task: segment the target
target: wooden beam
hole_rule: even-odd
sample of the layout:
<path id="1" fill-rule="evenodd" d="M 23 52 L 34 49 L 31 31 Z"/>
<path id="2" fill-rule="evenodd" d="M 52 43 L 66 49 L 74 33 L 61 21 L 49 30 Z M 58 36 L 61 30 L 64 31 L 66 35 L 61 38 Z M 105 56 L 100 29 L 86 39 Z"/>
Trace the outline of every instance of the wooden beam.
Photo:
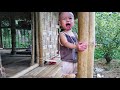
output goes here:
<path id="1" fill-rule="evenodd" d="M 88 43 L 88 36 L 89 22 L 89 12 L 78 12 L 78 41 L 84 42 Z M 87 63 L 88 57 L 87 59 L 88 55 L 88 49 L 86 49 L 86 50 L 82 52 L 78 52 L 78 69 L 77 78 L 87 78 Z"/>
<path id="2" fill-rule="evenodd" d="M 95 42 L 95 12 L 90 12 L 89 15 L 89 40 L 88 44 L 89 42 L 88 49 L 88 55 L 87 68 L 87 77 L 89 78 L 93 78 L 93 74 L 94 60 L 94 56 Z"/>
<path id="3" fill-rule="evenodd" d="M 25 18 L 25 17 L 29 19 L 30 19 L 30 12 L 0 12 L 0 18 L 5 17 L 3 16 L 7 17 L 11 17 L 14 13 L 15 17 L 16 18 Z"/>

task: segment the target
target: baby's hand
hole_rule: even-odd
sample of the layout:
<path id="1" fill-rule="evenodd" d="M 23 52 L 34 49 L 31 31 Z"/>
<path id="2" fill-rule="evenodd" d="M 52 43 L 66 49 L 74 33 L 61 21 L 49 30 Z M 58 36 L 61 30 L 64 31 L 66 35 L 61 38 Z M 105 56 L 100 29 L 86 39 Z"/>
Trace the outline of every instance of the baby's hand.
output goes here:
<path id="1" fill-rule="evenodd" d="M 87 43 L 83 42 L 79 42 L 77 46 L 78 50 L 80 51 L 84 51 L 87 47 Z"/>

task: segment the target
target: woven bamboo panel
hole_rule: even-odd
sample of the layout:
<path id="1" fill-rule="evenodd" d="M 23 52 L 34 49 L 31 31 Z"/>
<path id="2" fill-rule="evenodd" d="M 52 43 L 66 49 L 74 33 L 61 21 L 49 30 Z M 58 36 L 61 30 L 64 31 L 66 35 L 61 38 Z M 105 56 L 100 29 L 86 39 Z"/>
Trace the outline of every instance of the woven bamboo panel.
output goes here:
<path id="1" fill-rule="evenodd" d="M 43 43 L 43 59 L 45 60 L 46 59 L 50 59 L 56 56 L 57 56 L 57 52 L 58 50 L 57 46 L 58 42 L 58 26 L 57 28 L 58 22 L 58 13 L 56 12 L 43 12 L 41 16 L 42 16 L 42 21 L 43 25 L 42 23 L 43 29 L 43 35 L 42 33 L 43 37 L 42 35 Z"/>

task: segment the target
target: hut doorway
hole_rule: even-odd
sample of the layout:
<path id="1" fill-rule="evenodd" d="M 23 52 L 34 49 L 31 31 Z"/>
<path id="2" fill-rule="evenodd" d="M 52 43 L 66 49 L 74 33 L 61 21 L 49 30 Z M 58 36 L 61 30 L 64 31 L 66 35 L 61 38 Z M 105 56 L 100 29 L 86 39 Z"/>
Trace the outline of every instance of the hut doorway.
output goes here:
<path id="1" fill-rule="evenodd" d="M 35 64 L 36 62 L 35 57 L 34 53 L 35 54 L 32 50 L 33 42 L 33 36 L 34 36 L 32 24 L 32 17 L 31 12 L 0 12 L 0 49 L 1 47 L 0 52 L 2 61 L 2 65 L 5 69 L 6 75 L 6 77 L 10 77 L 19 72 Z"/>

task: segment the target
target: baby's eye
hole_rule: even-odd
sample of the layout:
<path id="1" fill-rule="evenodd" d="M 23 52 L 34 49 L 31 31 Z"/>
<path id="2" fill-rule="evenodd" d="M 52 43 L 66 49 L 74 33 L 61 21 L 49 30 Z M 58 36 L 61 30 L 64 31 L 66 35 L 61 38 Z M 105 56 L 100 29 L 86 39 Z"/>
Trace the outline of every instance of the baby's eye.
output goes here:
<path id="1" fill-rule="evenodd" d="M 68 19 L 73 19 L 71 17 Z"/>
<path id="2" fill-rule="evenodd" d="M 62 20 L 66 20 L 66 18 L 62 18 Z"/>

